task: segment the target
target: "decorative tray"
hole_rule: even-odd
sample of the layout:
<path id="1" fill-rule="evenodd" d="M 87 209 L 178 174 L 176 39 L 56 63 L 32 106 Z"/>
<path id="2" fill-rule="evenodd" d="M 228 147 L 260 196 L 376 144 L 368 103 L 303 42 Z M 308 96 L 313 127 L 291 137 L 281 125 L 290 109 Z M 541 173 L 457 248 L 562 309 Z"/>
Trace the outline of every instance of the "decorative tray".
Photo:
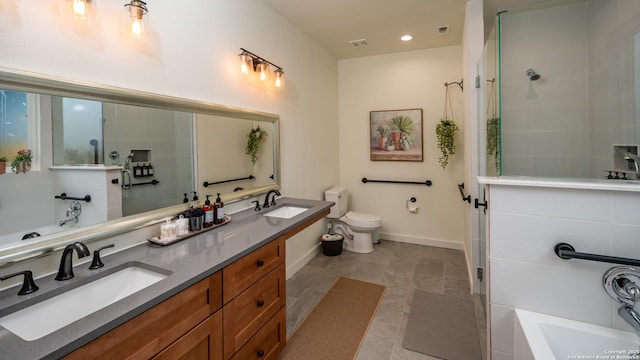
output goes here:
<path id="1" fill-rule="evenodd" d="M 186 239 L 202 233 L 216 228 L 225 225 L 231 221 L 230 215 L 224 214 L 224 218 L 222 223 L 213 225 L 213 226 L 196 231 L 190 231 L 186 234 L 178 237 L 174 239 L 165 241 L 160 239 L 159 236 L 154 237 L 146 240 L 152 243 L 158 245 L 163 246 L 167 246 Z"/>

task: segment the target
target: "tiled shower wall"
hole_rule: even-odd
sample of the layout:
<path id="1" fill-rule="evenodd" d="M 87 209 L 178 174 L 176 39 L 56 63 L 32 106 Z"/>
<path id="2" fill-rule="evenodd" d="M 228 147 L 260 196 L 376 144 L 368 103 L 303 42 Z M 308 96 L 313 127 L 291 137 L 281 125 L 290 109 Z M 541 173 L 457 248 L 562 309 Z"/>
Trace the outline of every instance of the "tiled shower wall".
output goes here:
<path id="1" fill-rule="evenodd" d="M 640 61 L 636 60 L 640 51 L 640 2 L 623 0 L 591 0 L 583 2 L 530 11 L 508 13 L 502 17 L 502 68 L 503 175 L 593 177 L 604 177 L 607 170 L 613 169 L 613 144 L 639 144 L 640 135 L 635 109 L 640 98 L 635 89 L 640 87 Z M 534 68 L 542 77 L 536 81 L 530 81 L 525 73 L 528 68 Z"/>
<path id="2" fill-rule="evenodd" d="M 565 260 L 556 257 L 553 248 L 559 242 L 567 242 L 574 246 L 576 251 L 623 257 L 640 258 L 640 217 L 636 215 L 640 204 L 640 192 L 539 187 L 490 185 L 489 195 L 489 287 L 491 350 L 493 360 L 518 360 L 513 358 L 514 328 L 514 309 L 518 308 L 625 330 L 633 331 L 629 325 L 617 315 L 617 310 L 620 304 L 608 297 L 602 286 L 602 277 L 606 270 L 616 265 L 575 259 Z"/>

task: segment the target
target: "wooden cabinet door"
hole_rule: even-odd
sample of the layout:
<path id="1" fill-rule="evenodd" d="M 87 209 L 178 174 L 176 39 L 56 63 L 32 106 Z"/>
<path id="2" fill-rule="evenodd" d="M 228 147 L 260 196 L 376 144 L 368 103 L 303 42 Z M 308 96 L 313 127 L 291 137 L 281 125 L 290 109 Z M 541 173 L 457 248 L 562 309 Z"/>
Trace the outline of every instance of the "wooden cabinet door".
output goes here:
<path id="1" fill-rule="evenodd" d="M 279 266 L 252 286 L 243 292 L 223 307 L 224 339 L 224 347 L 225 359 L 229 358 L 236 352 L 271 318 L 281 309 L 285 307 L 286 301 L 285 265 L 281 263 Z"/>
<path id="2" fill-rule="evenodd" d="M 222 349 L 223 345 L 222 328 L 222 311 L 218 311 L 213 315 L 197 326 L 152 359 L 155 360 L 221 360 L 223 357 Z"/>

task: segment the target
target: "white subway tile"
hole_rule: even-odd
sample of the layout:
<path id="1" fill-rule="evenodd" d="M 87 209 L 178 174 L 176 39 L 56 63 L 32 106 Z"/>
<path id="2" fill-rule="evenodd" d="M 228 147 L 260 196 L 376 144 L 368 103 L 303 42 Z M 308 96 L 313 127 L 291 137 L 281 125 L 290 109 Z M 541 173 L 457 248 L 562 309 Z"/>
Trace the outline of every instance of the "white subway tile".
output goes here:
<path id="1" fill-rule="evenodd" d="M 496 304 L 491 304 L 490 317 L 491 315 L 491 339 L 492 349 L 507 354 L 513 354 L 514 332 L 514 317 L 515 315 L 513 307 L 507 307 Z"/>

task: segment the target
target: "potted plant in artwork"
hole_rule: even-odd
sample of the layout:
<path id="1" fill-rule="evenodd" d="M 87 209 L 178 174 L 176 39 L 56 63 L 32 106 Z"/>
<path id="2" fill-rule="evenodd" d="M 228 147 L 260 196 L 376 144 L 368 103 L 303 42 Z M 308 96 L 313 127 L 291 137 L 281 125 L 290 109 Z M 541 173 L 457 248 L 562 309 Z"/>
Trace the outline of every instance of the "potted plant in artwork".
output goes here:
<path id="1" fill-rule="evenodd" d="M 6 172 L 6 164 L 8 160 L 5 156 L 1 156 L 3 157 L 0 157 L 0 174 L 5 174 Z"/>
<path id="2" fill-rule="evenodd" d="M 380 135 L 379 142 L 379 149 L 384 150 L 385 150 L 386 137 L 389 131 L 389 129 L 381 124 L 378 124 L 376 130 L 379 135 Z"/>
<path id="3" fill-rule="evenodd" d="M 439 162 L 443 169 L 445 169 L 449 161 L 449 157 L 455 154 L 456 149 L 455 142 L 455 135 L 458 130 L 457 126 L 453 120 L 447 119 L 445 118 L 440 121 L 436 127 L 437 145 L 442 155 L 439 158 Z"/>
<path id="4" fill-rule="evenodd" d="M 400 140 L 403 135 L 410 135 L 414 130 L 414 125 L 411 117 L 407 116 L 403 116 L 399 115 L 392 118 L 391 123 L 391 129 L 395 147 L 401 148 Z"/>
<path id="5" fill-rule="evenodd" d="M 20 172 L 24 173 L 28 172 L 31 168 L 32 160 L 32 150 L 28 149 L 22 149 L 17 152 L 17 154 L 12 161 L 11 164 L 12 171 L 19 175 Z"/>
<path id="6" fill-rule="evenodd" d="M 405 151 L 410 150 L 414 143 L 413 139 L 410 136 L 406 135 L 402 135 L 400 142 L 401 149 Z"/>
<path id="7" fill-rule="evenodd" d="M 394 141 L 391 139 L 386 139 L 385 143 L 385 147 L 386 151 L 394 151 L 395 149 Z"/>
<path id="8" fill-rule="evenodd" d="M 261 144 L 263 140 L 267 135 L 267 132 L 259 126 L 251 129 L 247 136 L 247 142 L 245 148 L 245 153 L 249 156 L 253 166 L 257 163 L 258 159 L 258 153 L 260 149 Z"/>

